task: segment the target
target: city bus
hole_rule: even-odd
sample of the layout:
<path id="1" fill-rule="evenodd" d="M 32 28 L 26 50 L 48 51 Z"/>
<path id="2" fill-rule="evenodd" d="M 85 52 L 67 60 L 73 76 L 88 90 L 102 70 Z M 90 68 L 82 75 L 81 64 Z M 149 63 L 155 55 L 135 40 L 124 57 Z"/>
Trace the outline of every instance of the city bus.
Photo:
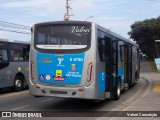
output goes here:
<path id="1" fill-rule="evenodd" d="M 55 22 L 50 22 L 35 24 L 32 28 L 32 37 L 30 51 L 30 58 L 29 63 L 30 67 L 29 89 L 29 93 L 35 97 L 46 96 L 50 96 L 68 98 L 93 99 L 91 100 L 104 100 L 108 98 L 118 100 L 120 97 L 121 91 L 133 86 L 139 78 L 139 49 L 138 45 L 131 41 L 107 29 L 97 24 L 92 22 L 80 21 L 53 21 Z"/>
<path id="2" fill-rule="evenodd" d="M 29 42 L 13 41 L 8 40 L 4 39 L 0 39 L 0 90 L 2 90 L 6 88 L 13 88 L 14 91 L 19 91 L 25 88 L 29 85 L 29 56 L 30 44 Z"/>

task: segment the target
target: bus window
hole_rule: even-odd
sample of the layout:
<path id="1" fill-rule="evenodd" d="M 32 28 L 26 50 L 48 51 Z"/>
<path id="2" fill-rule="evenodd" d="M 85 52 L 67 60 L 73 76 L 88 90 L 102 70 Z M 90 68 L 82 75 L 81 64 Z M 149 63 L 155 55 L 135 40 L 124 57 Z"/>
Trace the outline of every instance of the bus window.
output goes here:
<path id="1" fill-rule="evenodd" d="M 105 33 L 100 31 L 100 37 L 98 34 L 98 48 L 100 61 L 104 62 L 106 59 L 106 46 L 105 37 Z"/>
<path id="2" fill-rule="evenodd" d="M 72 53 L 79 52 L 83 52 L 89 49 L 90 48 L 91 36 L 91 26 L 89 25 L 83 24 L 85 25 L 76 25 L 72 24 L 70 25 L 60 25 L 44 26 L 40 26 L 36 29 L 35 38 L 35 44 L 34 44 L 36 49 L 41 52 L 52 52 L 50 53 L 60 52 L 60 51 L 65 53 L 72 52 Z"/>
<path id="3" fill-rule="evenodd" d="M 23 61 L 23 57 L 22 46 L 18 45 L 19 44 L 14 44 L 12 45 L 11 46 L 11 57 L 12 61 Z"/>
<path id="4" fill-rule="evenodd" d="M 64 45 L 72 44 L 72 40 L 70 40 L 64 39 L 63 42 Z"/>
<path id="5" fill-rule="evenodd" d="M 38 43 L 41 44 L 45 44 L 45 34 L 39 33 L 38 34 Z"/>
<path id="6" fill-rule="evenodd" d="M 8 61 L 8 57 L 7 50 L 3 49 L 0 49 L 0 63 L 7 63 Z"/>
<path id="7" fill-rule="evenodd" d="M 55 45 L 60 44 L 60 40 L 57 40 L 59 39 L 53 36 L 49 36 L 48 40 L 48 44 L 53 45 Z"/>
<path id="8" fill-rule="evenodd" d="M 23 61 L 29 61 L 29 49 L 30 49 L 29 45 L 23 45 Z"/>
<path id="9" fill-rule="evenodd" d="M 124 60 L 124 46 L 122 45 L 120 45 L 120 61 L 123 62 Z"/>

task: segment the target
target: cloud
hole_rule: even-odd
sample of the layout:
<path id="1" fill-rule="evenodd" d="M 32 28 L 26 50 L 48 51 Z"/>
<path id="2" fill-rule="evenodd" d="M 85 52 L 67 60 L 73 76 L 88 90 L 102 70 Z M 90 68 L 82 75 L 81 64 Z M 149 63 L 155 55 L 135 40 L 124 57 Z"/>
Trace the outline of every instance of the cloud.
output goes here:
<path id="1" fill-rule="evenodd" d="M 160 4 L 160 0 L 157 0 L 157 2 L 153 1 L 150 3 L 149 7 L 153 9 L 150 10 L 154 11 L 158 10 L 159 12 Z"/>
<path id="2" fill-rule="evenodd" d="M 8 33 L 7 33 L 4 31 L 0 31 L 0 33 L 1 37 L 0 38 L 5 38 L 6 38 L 6 37 Z"/>
<path id="3" fill-rule="evenodd" d="M 104 17 L 106 16 L 105 11 L 109 12 L 115 9 L 117 9 L 117 7 L 123 3 L 123 1 L 111 0 L 75 0 L 71 5 L 72 9 L 70 10 L 70 14 L 74 14 L 75 15 L 71 17 L 71 19 L 80 20 L 85 20 L 91 16 L 94 16 L 94 18 L 88 20 L 92 20 L 95 22 L 100 23 L 104 26 L 116 32 L 122 31 L 122 28 L 127 28 L 127 25 L 129 24 L 124 23 L 124 18 L 116 17 Z M 0 7 L 5 8 L 18 9 L 20 10 L 24 8 L 29 8 L 27 12 L 27 14 L 30 14 L 43 17 L 47 17 L 50 18 L 50 21 L 61 20 L 63 20 L 63 18 L 65 11 L 65 0 L 25 0 L 21 2 L 20 2 L 16 0 L 12 2 L 8 2 L 0 4 Z M 11 20 L 16 23 L 23 24 L 31 25 L 38 21 L 34 19 L 24 19 L 22 19 L 24 18 L 16 20 L 16 19 Z M 12 33 L 11 37 L 15 37 Z M 42 19 L 41 21 L 38 22 L 42 22 Z"/>
<path id="4" fill-rule="evenodd" d="M 93 2 L 96 8 L 96 10 L 101 10 L 99 11 L 104 10 L 114 10 L 118 8 L 120 7 L 118 6 L 121 6 L 124 2 L 124 0 L 123 1 L 121 0 L 122 1 L 118 0 L 94 0 L 94 2 Z"/>
<path id="5" fill-rule="evenodd" d="M 93 4 L 92 0 L 86 0 L 82 2 L 82 0 L 76 0 L 70 5 L 71 9 L 69 9 L 70 16 L 71 15 L 75 15 L 70 18 L 74 18 L 72 19 L 76 18 L 82 20 L 81 18 L 83 17 L 84 18 L 88 17 L 90 13 L 87 13 L 93 10 Z M 43 7 L 47 14 L 54 17 L 54 19 L 58 20 L 62 20 L 66 11 L 66 7 L 65 9 L 66 4 L 65 0 L 61 1 L 63 0 L 56 1 L 56 2 L 55 4 L 55 0 L 52 0 L 52 1 L 46 4 L 47 5 Z"/>
<path id="6" fill-rule="evenodd" d="M 28 1 L 22 0 L 24 1 L 19 2 L 21 1 L 6 2 L 0 4 L 0 7 L 3 8 L 17 8 L 32 7 L 38 7 L 43 5 L 49 2 L 50 1 L 52 0 L 26 0 Z"/>
<path id="7" fill-rule="evenodd" d="M 30 41 L 31 39 L 32 38 L 28 35 L 20 34 L 9 32 L 10 33 L 3 31 L 0 30 L 0 35 L 1 35 L 0 39 L 6 39 L 11 41 L 15 40 L 24 41 Z"/>
<path id="8" fill-rule="evenodd" d="M 70 15 L 71 13 L 75 16 L 71 16 L 71 20 L 86 20 L 95 22 L 107 28 L 111 29 L 111 31 L 116 31 L 114 32 L 119 33 L 124 37 L 128 38 L 127 32 L 130 30 L 130 25 L 137 21 L 153 17 L 157 15 L 157 17 L 159 16 L 160 4 L 159 0 L 155 0 L 158 2 L 149 2 L 146 0 L 137 1 L 139 0 L 132 1 L 124 0 L 75 0 L 71 5 Z M 24 13 L 23 17 L 19 14 L 14 14 L 14 12 L 1 11 L 0 15 L 2 16 L 1 19 L 2 20 L 6 21 L 30 26 L 34 24 L 35 23 L 51 21 L 62 20 L 64 19 L 65 9 L 65 4 L 66 0 L 20 0 L 5 0 L 5 2 L 1 2 L 0 7 L 1 8 L 9 10 L 12 10 L 16 12 Z M 2 35 L 4 36 L 8 35 L 9 38 L 13 37 L 16 38 L 19 38 L 14 35 L 11 33 L 7 33 Z M 43 18 L 33 17 L 36 16 L 44 17 L 44 20 Z M 91 16 L 95 16 L 93 18 L 87 19 Z M 17 36 L 22 36 L 19 34 L 17 34 Z M 9 36 L 9 34 L 13 35 Z"/>

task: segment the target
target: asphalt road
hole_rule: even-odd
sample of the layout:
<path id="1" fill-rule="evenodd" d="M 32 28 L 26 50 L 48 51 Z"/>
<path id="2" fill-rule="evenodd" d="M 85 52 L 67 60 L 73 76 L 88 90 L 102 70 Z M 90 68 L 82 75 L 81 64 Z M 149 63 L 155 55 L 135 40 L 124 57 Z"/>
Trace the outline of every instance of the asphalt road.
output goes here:
<path id="1" fill-rule="evenodd" d="M 148 62 L 142 62 L 141 65 L 141 77 L 134 87 L 128 90 L 123 92 L 120 99 L 118 101 L 110 100 L 106 100 L 102 102 L 96 101 L 87 100 L 71 99 L 58 98 L 48 97 L 35 98 L 32 96 L 28 95 L 28 90 L 23 91 L 19 92 L 4 92 L 0 93 L 0 111 L 82 111 L 82 113 L 77 114 L 80 116 L 83 115 L 83 110 L 84 111 L 118 111 L 115 116 L 121 114 L 121 111 L 160 111 L 160 92 L 158 88 L 159 88 L 160 84 L 160 73 L 159 75 L 151 72 Z M 57 120 L 62 119 L 68 119 L 68 120 L 72 119 L 83 120 L 81 119 L 88 120 L 92 119 L 99 120 L 106 120 L 105 116 L 110 113 L 105 112 L 101 112 L 101 116 L 97 116 L 97 115 L 92 113 L 89 117 L 82 117 L 84 118 L 76 117 L 66 117 L 57 117 L 53 118 Z M 128 118 L 111 117 L 107 119 L 115 119 L 119 120 L 120 119 L 124 119 L 128 120 Z M 1 119 L 14 119 L 12 118 L 0 118 Z M 52 120 L 54 119 L 50 117 L 51 118 L 46 118 Z M 45 118 L 40 118 L 43 119 L 47 119 Z M 17 118 L 13 118 L 15 119 L 17 120 Z M 26 119 L 28 118 L 24 118 L 22 119 Z M 96 117 L 91 117 L 94 116 Z"/>

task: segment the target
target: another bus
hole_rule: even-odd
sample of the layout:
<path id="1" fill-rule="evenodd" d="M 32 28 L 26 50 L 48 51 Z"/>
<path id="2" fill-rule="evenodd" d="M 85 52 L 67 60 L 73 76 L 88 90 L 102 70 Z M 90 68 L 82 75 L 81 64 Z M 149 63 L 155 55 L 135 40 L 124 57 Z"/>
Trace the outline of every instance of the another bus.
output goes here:
<path id="1" fill-rule="evenodd" d="M 12 41 L 12 42 L 8 40 L 4 39 L 0 39 L 0 90 L 1 90 L 5 88 L 12 87 L 14 91 L 18 91 L 23 89 L 27 87 L 29 82 L 29 64 L 28 66 L 29 58 L 29 54 L 30 46 L 29 42 Z"/>
<path id="2" fill-rule="evenodd" d="M 99 100 L 103 100 L 107 98 L 115 99 L 119 99 L 122 90 L 129 88 L 135 84 L 139 77 L 139 52 L 138 45 L 133 42 L 118 35 L 96 24 L 91 22 L 81 21 L 58 21 L 56 22 L 51 22 L 35 24 L 32 30 L 32 36 L 30 54 L 30 70 L 29 89 L 29 93 L 34 96 L 50 96 L 70 98 L 93 99 Z"/>

